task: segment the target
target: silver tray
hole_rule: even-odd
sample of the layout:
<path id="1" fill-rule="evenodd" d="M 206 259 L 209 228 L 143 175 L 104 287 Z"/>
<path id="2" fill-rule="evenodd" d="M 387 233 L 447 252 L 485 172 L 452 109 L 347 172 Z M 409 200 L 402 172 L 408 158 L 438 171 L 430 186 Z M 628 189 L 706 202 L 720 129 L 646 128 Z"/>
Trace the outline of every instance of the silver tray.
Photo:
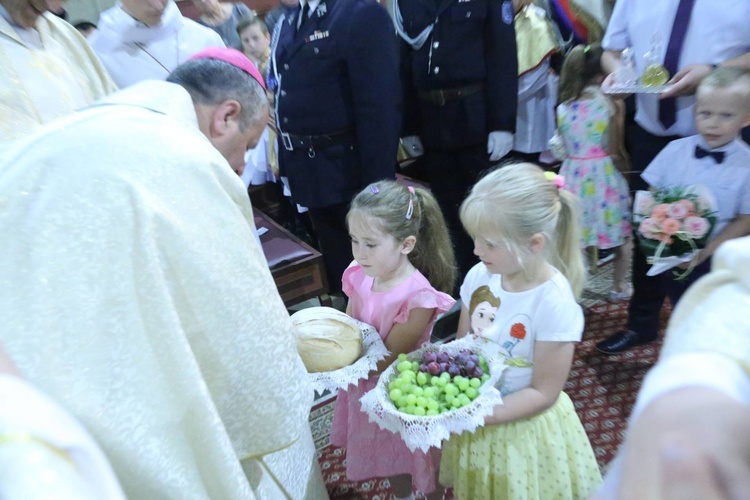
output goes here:
<path id="1" fill-rule="evenodd" d="M 606 94 L 661 94 L 672 89 L 673 85 L 649 86 L 645 86 L 638 84 L 633 85 L 615 85 L 607 87 L 602 87 L 602 92 Z"/>

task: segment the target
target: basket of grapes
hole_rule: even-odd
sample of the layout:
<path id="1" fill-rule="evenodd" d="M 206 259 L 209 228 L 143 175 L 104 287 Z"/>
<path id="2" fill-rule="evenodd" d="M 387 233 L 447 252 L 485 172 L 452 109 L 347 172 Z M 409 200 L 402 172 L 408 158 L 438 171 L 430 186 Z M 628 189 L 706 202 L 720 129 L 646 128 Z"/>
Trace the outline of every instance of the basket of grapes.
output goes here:
<path id="1" fill-rule="evenodd" d="M 291 319 L 297 336 L 297 346 L 298 352 L 308 372 L 309 379 L 315 391 L 321 394 L 327 390 L 346 389 L 349 385 L 356 384 L 362 379 L 367 378 L 371 371 L 377 369 L 377 364 L 387 356 L 388 352 L 378 332 L 371 325 L 358 321 L 339 311 L 326 307 L 314 307 L 301 310 L 292 315 Z"/>
<path id="2" fill-rule="evenodd" d="M 402 355 L 383 372 L 376 387 L 364 395 L 360 400 L 362 408 L 379 427 L 399 434 L 409 449 L 426 451 L 431 447 L 438 447 L 453 433 L 472 432 L 484 424 L 485 417 L 491 415 L 496 405 L 502 404 L 502 398 L 495 386 L 505 368 L 504 358 L 491 349 L 488 341 L 471 337 L 467 337 L 447 344 L 439 345 L 430 344 L 407 355 Z"/>

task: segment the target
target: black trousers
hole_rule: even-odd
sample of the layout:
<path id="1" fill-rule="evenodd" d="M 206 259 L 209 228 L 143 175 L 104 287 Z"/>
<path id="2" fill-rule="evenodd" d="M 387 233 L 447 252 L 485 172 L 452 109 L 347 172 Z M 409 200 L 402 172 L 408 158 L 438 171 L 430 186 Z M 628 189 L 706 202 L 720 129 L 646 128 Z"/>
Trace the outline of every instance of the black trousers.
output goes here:
<path id="1" fill-rule="evenodd" d="M 651 266 L 647 263 L 645 254 L 641 252 L 637 243 L 633 245 L 633 265 L 632 269 L 633 295 L 630 301 L 627 328 L 647 338 L 656 338 L 658 332 L 660 312 L 665 299 L 668 295 L 673 306 L 693 281 L 707 272 L 710 264 L 707 262 L 695 269 L 688 278 L 682 281 L 674 281 L 671 270 L 653 277 L 645 275 Z M 648 185 L 639 175 L 662 149 L 671 141 L 680 138 L 676 136 L 655 136 L 634 123 L 628 130 L 632 169 L 637 172 L 630 177 L 629 182 L 631 191 L 648 189 Z"/>
<path id="2" fill-rule="evenodd" d="M 329 286 L 329 293 L 337 293 L 341 291 L 341 281 L 343 273 L 353 259 L 349 234 L 346 224 L 346 218 L 349 208 L 349 203 L 342 203 L 321 208 L 309 208 L 310 217 L 316 234 L 326 267 Z"/>
<path id="3" fill-rule="evenodd" d="M 440 150 L 427 150 L 425 160 L 429 178 L 430 188 L 436 198 L 446 220 L 454 247 L 459 274 L 457 282 L 459 285 L 470 268 L 478 262 L 473 252 L 474 245 L 472 240 L 463 228 L 459 216 L 459 207 L 482 172 L 490 166 L 485 144 L 470 147 Z"/>

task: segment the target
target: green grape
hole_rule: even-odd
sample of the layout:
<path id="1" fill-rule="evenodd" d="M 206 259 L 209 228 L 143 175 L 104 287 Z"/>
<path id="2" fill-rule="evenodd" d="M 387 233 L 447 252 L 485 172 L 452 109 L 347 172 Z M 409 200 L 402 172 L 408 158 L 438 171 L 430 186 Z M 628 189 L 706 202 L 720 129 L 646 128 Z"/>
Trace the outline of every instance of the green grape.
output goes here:
<path id="1" fill-rule="evenodd" d="M 411 364 L 411 363 L 405 360 L 400 362 L 399 362 L 396 368 L 398 372 L 402 373 L 408 370 L 411 370 L 412 365 Z"/>
<path id="2" fill-rule="evenodd" d="M 438 402 L 434 400 L 431 400 L 427 402 L 427 406 L 428 410 L 438 410 L 440 405 L 439 404 Z"/>
<path id="3" fill-rule="evenodd" d="M 445 390 L 446 394 L 451 394 L 455 396 L 459 394 L 460 391 L 456 385 L 452 383 L 448 383 L 447 385 L 446 383 Z"/>
<path id="4" fill-rule="evenodd" d="M 401 391 L 405 394 L 408 394 L 412 392 L 412 388 L 413 386 L 408 381 L 404 381 L 400 387 L 399 387 Z"/>
<path id="5" fill-rule="evenodd" d="M 395 389 L 391 390 L 389 395 L 392 402 L 393 401 L 398 401 L 403 395 L 402 391 L 397 388 L 393 388 Z"/>
<path id="6" fill-rule="evenodd" d="M 428 401 L 427 400 L 427 399 L 422 396 L 418 396 L 420 397 L 417 397 L 416 404 L 417 407 L 427 408 Z"/>
<path id="7" fill-rule="evenodd" d="M 470 384 L 469 380 L 465 378 L 462 378 L 456 382 L 457 387 L 462 391 L 466 391 L 470 386 Z"/>
<path id="8" fill-rule="evenodd" d="M 402 376 L 406 379 L 412 382 L 416 380 L 416 373 L 410 369 L 409 369 L 402 371 Z"/>
<path id="9" fill-rule="evenodd" d="M 481 386 L 482 382 L 482 380 L 478 378 L 472 378 L 470 381 L 470 386 L 473 388 L 477 389 Z"/>
<path id="10" fill-rule="evenodd" d="M 444 373 L 440 374 L 440 378 L 441 378 L 447 381 L 448 380 L 450 380 L 450 374 L 447 372 L 442 372 Z"/>
<path id="11" fill-rule="evenodd" d="M 408 400 L 407 396 L 401 396 L 397 402 L 395 403 L 399 410 L 408 406 Z"/>
<path id="12" fill-rule="evenodd" d="M 437 391 L 432 387 L 427 387 L 423 389 L 423 393 L 424 397 L 428 398 L 432 398 L 436 396 L 437 395 Z"/>
<path id="13" fill-rule="evenodd" d="M 425 408 L 421 407 L 416 407 L 413 414 L 417 416 L 424 416 L 426 415 L 426 411 Z"/>
<path id="14" fill-rule="evenodd" d="M 439 411 L 436 409 L 429 409 L 426 411 L 426 415 L 429 416 L 434 416 L 439 415 Z"/>
<path id="15" fill-rule="evenodd" d="M 437 385 L 442 388 L 444 388 L 447 384 L 449 379 L 447 378 L 443 378 L 442 376 L 438 378 L 438 382 Z"/>
<path id="16" fill-rule="evenodd" d="M 424 392 L 422 388 L 418 386 L 412 386 L 412 391 L 411 389 L 412 394 L 413 394 L 418 397 L 423 396 L 423 392 Z"/>
<path id="17" fill-rule="evenodd" d="M 452 404 L 455 399 L 455 396 L 452 394 L 446 394 L 445 398 L 445 402 L 450 405 L 451 404 Z"/>
<path id="18" fill-rule="evenodd" d="M 410 405 L 405 409 L 405 413 L 411 414 L 413 415 L 415 414 L 416 406 L 412 405 Z"/>
<path id="19" fill-rule="evenodd" d="M 458 399 L 460 402 L 461 406 L 465 406 L 469 404 L 471 401 L 469 397 L 465 394 L 461 394 L 455 399 Z"/>
<path id="20" fill-rule="evenodd" d="M 451 401 L 451 406 L 455 408 L 458 408 L 462 406 L 461 400 L 458 398 L 454 398 L 452 402 Z"/>
<path id="21" fill-rule="evenodd" d="M 436 376 L 431 376 L 430 383 L 433 386 L 438 386 L 439 384 L 440 377 Z"/>
<path id="22" fill-rule="evenodd" d="M 485 372 L 483 376 L 482 375 L 481 380 L 483 383 L 486 382 L 490 378 L 489 374 Z"/>
<path id="23" fill-rule="evenodd" d="M 416 379 L 419 385 L 423 385 L 427 384 L 428 380 L 427 378 L 427 374 L 423 372 L 419 372 L 416 377 Z"/>
<path id="24" fill-rule="evenodd" d="M 407 355 L 404 353 L 402 353 L 398 355 L 398 361 L 406 361 L 407 359 Z"/>
<path id="25" fill-rule="evenodd" d="M 415 405 L 417 400 L 417 396 L 413 394 L 409 394 L 405 397 L 407 397 L 407 401 L 409 406 L 411 406 Z"/>
<path id="26" fill-rule="evenodd" d="M 479 394 L 479 393 L 477 389 L 473 387 L 469 387 L 465 392 L 465 395 L 469 397 L 469 399 L 473 400 L 477 398 Z"/>

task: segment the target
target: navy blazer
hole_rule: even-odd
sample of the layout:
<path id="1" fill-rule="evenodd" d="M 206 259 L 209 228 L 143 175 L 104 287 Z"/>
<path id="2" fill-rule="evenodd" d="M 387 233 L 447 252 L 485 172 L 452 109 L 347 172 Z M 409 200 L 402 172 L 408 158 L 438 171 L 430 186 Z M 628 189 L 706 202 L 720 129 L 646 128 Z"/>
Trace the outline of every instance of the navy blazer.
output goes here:
<path id="1" fill-rule="evenodd" d="M 511 0 L 398 0 L 405 33 L 414 38 L 434 21 L 433 32 L 418 51 L 401 39 L 401 74 L 404 96 L 404 136 L 419 135 L 427 147 L 440 148 L 462 147 L 486 143 L 489 131 L 515 131 L 517 104 L 518 72 L 513 8 Z M 458 100 L 448 101 L 441 107 L 418 100 L 419 92 L 438 89 L 454 89 L 475 84 L 484 84 L 483 91 Z"/>
<path id="2" fill-rule="evenodd" d="M 277 28 L 273 63 L 269 74 L 276 87 L 277 124 L 281 133 L 297 135 L 328 135 L 346 132 L 351 136 L 315 151 L 313 156 L 307 149 L 290 151 L 285 148 L 283 138 L 279 138 L 279 163 L 281 173 L 289 178 L 292 197 L 295 202 L 313 208 L 349 202 L 354 194 L 370 183 L 387 178 L 394 178 L 401 117 L 397 38 L 387 11 L 374 0 L 323 0 L 297 33 L 298 7 L 288 12 Z"/>

